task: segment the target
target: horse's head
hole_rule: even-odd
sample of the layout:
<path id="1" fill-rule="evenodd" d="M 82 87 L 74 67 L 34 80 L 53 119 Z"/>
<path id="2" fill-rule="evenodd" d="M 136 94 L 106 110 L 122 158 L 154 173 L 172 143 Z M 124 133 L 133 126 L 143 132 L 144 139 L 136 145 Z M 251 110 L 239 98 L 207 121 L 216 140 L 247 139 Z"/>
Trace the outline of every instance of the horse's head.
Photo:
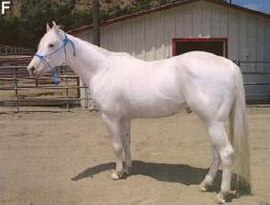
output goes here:
<path id="1" fill-rule="evenodd" d="M 47 72 L 52 72 L 52 71 L 55 67 L 60 66 L 65 63 L 66 48 L 65 47 L 68 41 L 66 34 L 58 27 L 54 21 L 52 26 L 51 29 L 48 23 L 46 27 L 47 32 L 46 33 L 42 38 L 40 42 L 38 47 L 37 52 L 26 69 L 29 71 L 30 75 L 36 76 L 38 77 Z"/>

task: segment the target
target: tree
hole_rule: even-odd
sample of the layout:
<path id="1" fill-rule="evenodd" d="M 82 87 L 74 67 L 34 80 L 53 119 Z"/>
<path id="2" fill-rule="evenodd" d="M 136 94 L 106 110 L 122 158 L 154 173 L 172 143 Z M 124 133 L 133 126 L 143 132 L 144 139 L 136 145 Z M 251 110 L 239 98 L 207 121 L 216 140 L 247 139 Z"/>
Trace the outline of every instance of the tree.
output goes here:
<path id="1" fill-rule="evenodd" d="M 62 25 L 64 30 L 67 30 L 92 23 L 92 5 L 90 0 L 48 0 L 44 1 L 38 0 L 14 0 L 19 10 L 14 12 L 19 14 L 19 16 L 14 16 L 10 15 L 0 18 L 0 43 L 24 47 L 35 48 L 38 42 L 45 32 L 45 24 L 54 20 L 59 24 Z M 149 8 L 164 4 L 174 0 L 104 0 L 100 0 L 100 20 L 101 22 L 111 18 L 136 12 L 149 9 Z"/>

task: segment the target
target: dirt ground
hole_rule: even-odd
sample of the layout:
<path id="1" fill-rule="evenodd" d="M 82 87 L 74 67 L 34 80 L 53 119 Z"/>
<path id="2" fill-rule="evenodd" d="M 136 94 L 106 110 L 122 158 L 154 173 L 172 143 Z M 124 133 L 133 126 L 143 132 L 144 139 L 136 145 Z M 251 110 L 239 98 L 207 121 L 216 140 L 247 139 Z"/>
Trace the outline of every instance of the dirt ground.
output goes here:
<path id="1" fill-rule="evenodd" d="M 0 114 L 0 205 L 120 205 L 159 205 L 163 204 L 174 205 L 204 205 L 215 204 L 214 200 L 220 181 L 220 173 L 212 191 L 205 193 L 200 192 L 198 186 L 206 173 L 211 159 L 210 143 L 205 128 L 199 119 L 193 114 L 183 114 L 161 119 L 139 119 L 133 121 L 132 128 L 133 175 L 123 180 L 115 181 L 111 180 L 109 176 L 114 166 L 114 156 L 109 136 L 100 116 L 86 111 L 74 110 L 68 113 L 55 113 L 43 112 L 11 114 Z M 248 115 L 250 131 L 251 160 L 253 191 L 253 196 L 244 196 L 238 199 L 233 199 L 227 204 L 238 205 L 270 205 L 270 108 L 251 108 Z"/>

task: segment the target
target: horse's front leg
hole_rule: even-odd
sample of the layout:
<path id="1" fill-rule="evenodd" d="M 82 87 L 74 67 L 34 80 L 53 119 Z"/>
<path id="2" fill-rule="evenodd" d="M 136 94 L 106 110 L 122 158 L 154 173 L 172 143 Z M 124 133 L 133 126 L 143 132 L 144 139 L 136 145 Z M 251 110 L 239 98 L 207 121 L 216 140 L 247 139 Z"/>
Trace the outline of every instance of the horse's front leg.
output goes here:
<path id="1" fill-rule="evenodd" d="M 121 125 L 122 130 L 121 133 L 122 137 L 122 141 L 124 148 L 124 152 L 125 164 L 124 169 L 127 175 L 131 174 L 132 168 L 132 161 L 130 147 L 130 119 L 123 119 L 121 123 L 122 123 L 122 127 Z"/>
<path id="2" fill-rule="evenodd" d="M 111 116 L 104 114 L 102 114 L 103 119 L 105 122 L 107 126 L 111 136 L 112 140 L 113 147 L 116 155 L 116 167 L 115 171 L 111 174 L 112 179 L 117 180 L 123 177 L 124 171 L 123 160 L 124 162 L 124 146 L 122 142 L 122 129 L 123 131 L 122 124 L 122 119 L 118 117 Z"/>

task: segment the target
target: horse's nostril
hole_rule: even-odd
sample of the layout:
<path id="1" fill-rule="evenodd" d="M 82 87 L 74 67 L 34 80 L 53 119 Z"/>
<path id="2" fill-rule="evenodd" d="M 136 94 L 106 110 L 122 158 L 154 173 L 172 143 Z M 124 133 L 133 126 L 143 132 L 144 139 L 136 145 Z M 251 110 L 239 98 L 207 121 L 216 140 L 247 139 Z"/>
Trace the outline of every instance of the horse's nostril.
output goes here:
<path id="1" fill-rule="evenodd" d="M 33 66 L 28 69 L 30 71 L 28 72 L 34 73 L 35 69 L 35 67 Z"/>
<path id="2" fill-rule="evenodd" d="M 28 68 L 27 69 L 31 75 L 34 75 L 35 69 L 35 68 L 36 67 L 32 66 Z"/>
<path id="3" fill-rule="evenodd" d="M 34 73 L 35 69 L 35 67 L 33 65 L 30 69 L 30 72 L 33 73 Z"/>

